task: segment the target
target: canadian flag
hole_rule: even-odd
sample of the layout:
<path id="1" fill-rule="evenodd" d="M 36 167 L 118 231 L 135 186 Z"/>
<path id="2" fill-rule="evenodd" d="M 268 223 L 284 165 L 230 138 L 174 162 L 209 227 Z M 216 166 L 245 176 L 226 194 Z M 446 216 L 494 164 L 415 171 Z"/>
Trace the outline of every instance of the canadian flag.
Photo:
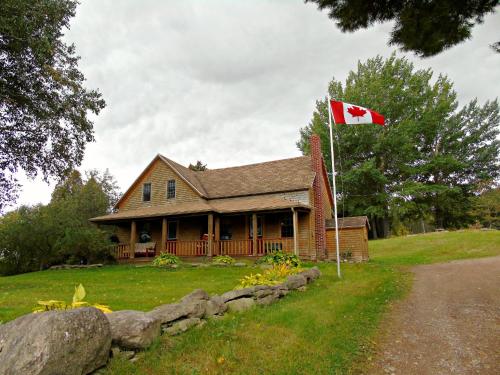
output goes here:
<path id="1" fill-rule="evenodd" d="M 348 103 L 342 102 L 340 101 L 330 100 L 330 103 L 334 119 L 336 124 L 377 124 L 383 126 L 385 125 L 385 120 L 383 116 L 376 112 L 369 109 Z"/>

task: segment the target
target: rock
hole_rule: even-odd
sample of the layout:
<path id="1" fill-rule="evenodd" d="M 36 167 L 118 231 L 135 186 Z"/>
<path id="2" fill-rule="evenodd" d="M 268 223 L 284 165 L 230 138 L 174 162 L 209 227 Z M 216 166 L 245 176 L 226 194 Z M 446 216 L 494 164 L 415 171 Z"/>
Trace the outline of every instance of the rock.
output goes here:
<path id="1" fill-rule="evenodd" d="M 186 304 L 173 303 L 175 304 L 167 304 L 159 306 L 146 314 L 158 320 L 159 320 L 161 324 L 166 324 L 188 315 L 190 311 L 189 312 L 188 308 Z"/>
<path id="2" fill-rule="evenodd" d="M 216 296 L 211 297 L 209 301 L 207 301 L 204 317 L 205 318 L 211 317 L 215 315 L 222 315 L 227 309 L 227 307 L 223 300 L 221 296 L 216 295 Z"/>
<path id="3" fill-rule="evenodd" d="M 24 375 L 39 374 L 61 374 L 76 375 L 87 374 L 105 365 L 108 359 L 111 345 L 110 325 L 104 314 L 95 308 L 88 307 L 73 310 L 61 311 L 52 311 L 34 314 L 28 314 L 5 324 L 0 325 L 0 374 L 20 374 Z"/>
<path id="4" fill-rule="evenodd" d="M 164 329 L 164 332 L 171 336 L 179 334 L 186 331 L 190 328 L 196 325 L 200 324 L 201 320 L 198 318 L 188 318 L 176 322 L 171 326 Z"/>
<path id="5" fill-rule="evenodd" d="M 321 272 L 320 271 L 317 267 L 313 267 L 313 268 L 302 271 L 302 272 L 298 274 L 301 275 L 305 277 L 308 283 L 309 283 L 321 276 Z"/>
<path id="6" fill-rule="evenodd" d="M 278 293 L 273 293 L 261 298 L 260 298 L 256 300 L 256 303 L 260 305 L 269 305 L 275 302 L 279 299 L 279 297 Z"/>
<path id="7" fill-rule="evenodd" d="M 144 349 L 150 346 L 153 342 L 160 334 L 160 320 L 149 314 L 140 311 L 128 310 L 124 310 L 107 314 L 107 317 L 110 323 L 113 343 L 122 348 L 133 349 Z"/>
<path id="8" fill-rule="evenodd" d="M 287 278 L 284 284 L 288 289 L 296 289 L 307 284 L 307 281 L 305 277 L 301 275 L 297 274 L 296 275 L 292 275 Z"/>
<path id="9" fill-rule="evenodd" d="M 229 291 L 221 295 L 222 298 L 224 302 L 226 302 L 243 297 L 253 296 L 253 294 L 256 289 L 255 287 L 247 287 L 249 288 L 240 289 Z"/>
<path id="10" fill-rule="evenodd" d="M 209 301 L 203 300 L 191 300 L 193 301 L 188 301 L 180 304 L 185 307 L 185 308 L 187 312 L 188 312 L 186 316 L 189 318 L 202 318 L 205 314 L 207 303 Z"/>
<path id="11" fill-rule="evenodd" d="M 209 300 L 210 298 L 208 294 L 208 293 L 201 289 L 197 289 L 185 296 L 180 300 L 180 303 L 187 302 L 189 302 L 197 300 Z"/>
<path id="12" fill-rule="evenodd" d="M 238 298 L 240 299 L 232 300 L 226 303 L 229 312 L 241 312 L 249 309 L 255 305 L 255 300 L 252 298 Z"/>
<path id="13" fill-rule="evenodd" d="M 297 291 L 304 292 L 307 290 L 307 286 L 302 286 L 298 288 L 297 287 Z"/>
<path id="14" fill-rule="evenodd" d="M 282 297 L 288 294 L 289 292 L 288 288 L 283 284 L 279 284 L 274 286 L 271 289 L 277 293 L 278 297 Z"/>
<path id="15" fill-rule="evenodd" d="M 232 265 L 235 267 L 245 267 L 248 265 L 245 263 L 241 262 L 237 262 Z"/>
<path id="16" fill-rule="evenodd" d="M 269 288 L 265 289 L 263 289 L 255 291 L 254 296 L 257 298 L 262 298 L 275 293 L 275 292 L 273 289 Z"/>
<path id="17" fill-rule="evenodd" d="M 193 300 L 188 300 L 182 303 L 167 304 L 159 306 L 146 314 L 159 320 L 161 324 L 167 324 L 178 319 L 186 317 L 193 317 L 200 318 L 204 316 L 207 304 L 207 300 L 201 300 L 191 299 Z"/>
<path id="18" fill-rule="evenodd" d="M 111 348 L 111 357 L 116 357 L 120 355 L 121 351 L 119 347 L 115 346 Z"/>
<path id="19" fill-rule="evenodd" d="M 126 359 L 129 360 L 135 357 L 136 353 L 135 351 L 124 351 L 120 353 L 121 356 Z"/>

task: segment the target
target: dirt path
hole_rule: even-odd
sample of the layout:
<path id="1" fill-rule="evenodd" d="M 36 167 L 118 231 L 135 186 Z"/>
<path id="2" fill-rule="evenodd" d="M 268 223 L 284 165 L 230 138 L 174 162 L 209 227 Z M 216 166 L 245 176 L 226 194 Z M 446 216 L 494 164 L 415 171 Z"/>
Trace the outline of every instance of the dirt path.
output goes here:
<path id="1" fill-rule="evenodd" d="M 373 374 L 435 375 L 440 374 L 500 374 L 500 257 L 460 261 L 440 264 L 413 267 L 416 276 L 413 288 L 408 298 L 397 305 L 386 322 L 386 333 L 379 345 L 378 353 L 368 373 Z"/>

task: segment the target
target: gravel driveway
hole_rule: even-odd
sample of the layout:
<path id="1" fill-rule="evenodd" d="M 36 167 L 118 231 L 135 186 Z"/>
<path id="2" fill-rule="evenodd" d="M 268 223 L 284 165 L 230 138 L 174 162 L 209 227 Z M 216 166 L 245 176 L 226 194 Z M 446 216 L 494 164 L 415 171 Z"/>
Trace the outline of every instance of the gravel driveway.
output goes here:
<path id="1" fill-rule="evenodd" d="M 379 350 L 372 367 L 368 370 L 368 374 L 420 374 L 500 374 L 500 257 L 495 257 L 413 267 L 416 276 L 413 288 L 408 298 L 396 305 L 386 322 L 385 333 L 378 346 Z"/>

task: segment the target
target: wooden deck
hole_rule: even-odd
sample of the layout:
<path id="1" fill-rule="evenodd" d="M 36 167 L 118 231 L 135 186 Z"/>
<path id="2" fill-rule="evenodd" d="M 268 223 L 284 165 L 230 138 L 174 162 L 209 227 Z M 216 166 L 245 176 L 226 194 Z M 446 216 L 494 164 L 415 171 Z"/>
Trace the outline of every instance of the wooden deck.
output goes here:
<path id="1" fill-rule="evenodd" d="M 123 243 L 115 245 L 113 249 L 114 256 L 119 260 L 129 260 L 133 259 L 137 261 L 147 261 L 158 255 L 162 252 L 173 254 L 182 257 L 202 257 L 211 255 L 215 256 L 219 255 L 240 256 L 261 256 L 272 251 L 280 250 L 289 253 L 293 253 L 294 249 L 294 242 L 293 238 L 259 238 L 256 242 L 256 248 L 254 249 L 253 239 L 241 240 L 227 240 L 211 241 L 211 243 L 207 240 L 179 241 L 167 241 L 162 249 L 157 246 L 149 251 L 132 254 L 129 244 Z"/>

